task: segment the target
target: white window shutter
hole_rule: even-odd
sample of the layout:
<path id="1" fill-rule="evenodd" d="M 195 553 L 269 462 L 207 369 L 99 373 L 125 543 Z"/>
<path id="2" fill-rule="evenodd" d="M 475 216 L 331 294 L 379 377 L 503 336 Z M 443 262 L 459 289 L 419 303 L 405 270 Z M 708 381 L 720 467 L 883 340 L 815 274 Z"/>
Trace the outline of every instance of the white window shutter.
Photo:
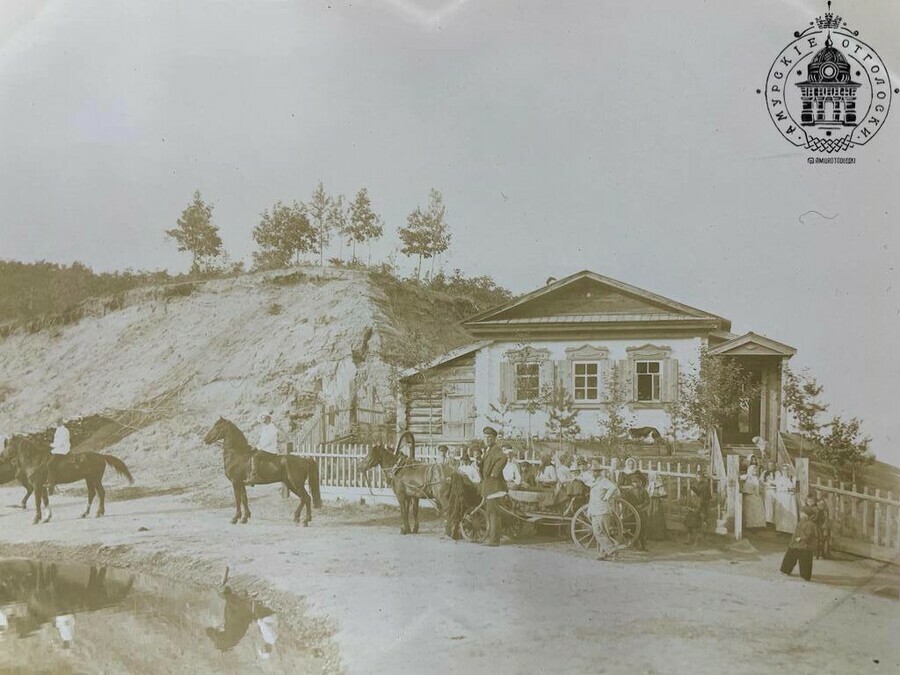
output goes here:
<path id="1" fill-rule="evenodd" d="M 556 379 L 556 386 L 558 391 L 574 395 L 573 386 L 573 374 L 572 361 L 566 359 L 555 361 Z"/>
<path id="2" fill-rule="evenodd" d="M 634 361 L 630 359 L 622 359 L 617 362 L 620 372 L 620 377 L 624 386 L 627 401 L 632 402 L 637 400 L 637 393 L 636 389 L 637 385 L 634 370 Z"/>
<path id="3" fill-rule="evenodd" d="M 507 403 L 511 403 L 516 401 L 515 364 L 503 360 L 500 364 L 500 394 L 505 398 Z"/>
<path id="4" fill-rule="evenodd" d="M 678 360 L 673 358 L 664 360 L 664 370 L 662 386 L 663 391 L 662 402 L 673 403 L 678 401 Z"/>

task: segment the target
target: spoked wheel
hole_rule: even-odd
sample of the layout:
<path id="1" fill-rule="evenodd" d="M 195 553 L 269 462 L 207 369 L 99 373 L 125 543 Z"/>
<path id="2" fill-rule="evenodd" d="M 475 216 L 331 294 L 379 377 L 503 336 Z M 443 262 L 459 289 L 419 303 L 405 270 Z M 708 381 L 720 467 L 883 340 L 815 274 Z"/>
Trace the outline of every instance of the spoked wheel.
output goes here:
<path id="1" fill-rule="evenodd" d="M 620 547 L 629 547 L 639 538 L 641 527 L 641 520 L 640 515 L 636 508 L 631 504 L 623 499 L 617 499 L 614 503 L 613 511 L 618 518 L 617 531 L 609 533 L 611 537 Z"/>
<path id="2" fill-rule="evenodd" d="M 486 511 L 482 508 L 478 507 L 462 519 L 461 528 L 464 536 L 468 541 L 476 543 L 484 542 L 487 538 L 488 531 Z"/>
<path id="3" fill-rule="evenodd" d="M 570 531 L 574 543 L 584 550 L 595 550 L 597 547 L 597 543 L 594 533 L 591 519 L 587 512 L 587 505 L 584 505 L 576 511 L 571 521 Z"/>
<path id="4" fill-rule="evenodd" d="M 591 551 L 596 551 L 598 544 L 594 532 L 590 515 L 587 512 L 587 505 L 585 504 L 576 511 L 572 519 L 570 528 L 572 538 L 575 544 L 584 550 Z M 615 543 L 621 545 L 624 530 L 622 522 L 617 513 L 614 511 L 609 513 L 603 524 L 605 534 Z"/>

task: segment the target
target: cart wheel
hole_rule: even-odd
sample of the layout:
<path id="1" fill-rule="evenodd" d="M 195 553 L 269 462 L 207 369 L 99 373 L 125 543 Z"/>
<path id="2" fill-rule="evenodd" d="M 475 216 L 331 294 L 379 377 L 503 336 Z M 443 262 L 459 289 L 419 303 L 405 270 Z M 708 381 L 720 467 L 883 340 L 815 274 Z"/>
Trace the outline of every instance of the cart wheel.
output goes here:
<path id="1" fill-rule="evenodd" d="M 641 518 L 639 513 L 633 505 L 623 499 L 615 499 L 613 512 L 618 516 L 618 522 L 616 531 L 610 533 L 611 538 L 621 547 L 629 547 L 638 539 L 641 529 Z"/>
<path id="2" fill-rule="evenodd" d="M 570 527 L 572 540 L 578 546 L 584 550 L 595 550 L 597 546 L 597 542 L 594 535 L 591 519 L 587 512 L 587 504 L 577 510 L 572 518 Z"/>
<path id="3" fill-rule="evenodd" d="M 461 523 L 461 528 L 464 536 L 468 541 L 476 543 L 481 543 L 485 541 L 488 535 L 487 518 L 485 510 L 479 507 L 464 517 Z"/>

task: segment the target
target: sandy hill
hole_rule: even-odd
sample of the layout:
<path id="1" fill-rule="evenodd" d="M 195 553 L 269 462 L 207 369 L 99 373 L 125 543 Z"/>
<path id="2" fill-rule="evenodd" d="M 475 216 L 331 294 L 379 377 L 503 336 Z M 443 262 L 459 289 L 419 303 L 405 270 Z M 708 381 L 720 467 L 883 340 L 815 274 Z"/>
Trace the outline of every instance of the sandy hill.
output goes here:
<path id="1" fill-rule="evenodd" d="M 98 303 L 96 313 L 88 312 L 76 323 L 37 332 L 15 331 L 0 340 L 0 431 L 5 434 L 46 430 L 59 414 L 68 420 L 83 419 L 73 434 L 74 447 L 102 448 L 126 460 L 140 485 L 205 485 L 220 480 L 220 452 L 201 443 L 202 435 L 221 414 L 248 431 L 261 410 L 271 410 L 282 429 L 299 429 L 313 413 L 315 402 L 347 401 L 355 391 L 393 410 L 393 374 L 397 368 L 467 341 L 467 334 L 447 320 L 458 319 L 475 310 L 464 300 L 354 270 L 302 268 L 294 270 L 131 291 L 115 309 Z"/>

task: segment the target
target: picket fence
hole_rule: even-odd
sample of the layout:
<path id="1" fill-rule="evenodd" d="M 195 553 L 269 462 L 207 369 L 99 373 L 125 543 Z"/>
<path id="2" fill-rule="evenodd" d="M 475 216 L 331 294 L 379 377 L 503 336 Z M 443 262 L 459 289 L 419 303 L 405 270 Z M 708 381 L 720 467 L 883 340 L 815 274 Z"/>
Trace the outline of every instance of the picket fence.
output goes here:
<path id="1" fill-rule="evenodd" d="M 380 467 L 365 473 L 359 471 L 359 465 L 369 452 L 370 446 L 365 444 L 331 444 L 327 445 L 306 445 L 294 446 L 294 451 L 318 461 L 320 486 L 332 494 L 350 497 L 368 494 L 383 496 L 393 495 L 387 477 Z M 679 500 L 689 495 L 692 482 L 696 480 L 699 466 L 686 462 L 670 462 L 638 460 L 639 469 L 645 473 L 654 471 L 666 486 L 669 499 Z M 437 446 L 416 446 L 416 461 L 435 462 L 440 461 L 440 454 Z M 603 467 L 610 468 L 610 457 L 600 457 Z M 535 459 L 533 451 L 526 459 Z"/>
<path id="2" fill-rule="evenodd" d="M 865 488 L 860 493 L 856 486 L 841 482 L 837 484 L 832 480 L 823 483 L 819 480 L 808 488 L 811 494 L 827 503 L 829 510 L 833 541 L 833 548 L 882 561 L 896 563 L 900 557 L 900 501 L 892 492 Z"/>

